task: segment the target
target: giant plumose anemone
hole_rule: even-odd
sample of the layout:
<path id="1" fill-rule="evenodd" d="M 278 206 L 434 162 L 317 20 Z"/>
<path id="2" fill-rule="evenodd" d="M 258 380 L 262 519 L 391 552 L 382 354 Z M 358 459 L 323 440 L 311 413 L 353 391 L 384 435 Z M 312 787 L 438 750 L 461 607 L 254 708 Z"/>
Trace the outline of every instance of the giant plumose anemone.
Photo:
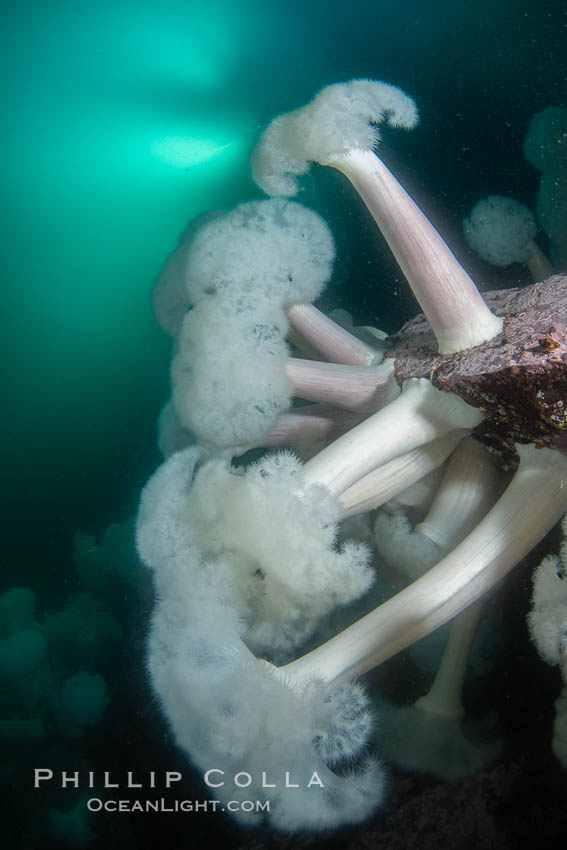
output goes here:
<path id="1" fill-rule="evenodd" d="M 325 88 L 308 105 L 275 119 L 264 132 L 252 156 L 256 183 L 275 199 L 247 203 L 204 222 L 178 250 L 159 281 L 158 320 L 176 338 L 172 370 L 173 400 L 166 417 L 174 451 L 143 489 L 136 538 L 140 557 L 154 572 L 157 599 L 149 642 L 148 666 L 153 686 L 176 740 L 199 768 L 245 774 L 246 786 L 215 787 L 219 799 L 270 799 L 269 821 L 282 830 L 327 829 L 367 819 L 384 798 L 382 763 L 366 750 L 372 731 L 369 701 L 352 680 L 459 616 L 462 650 L 444 663 L 442 678 L 420 707 L 459 720 L 459 689 L 478 602 L 528 554 L 567 510 L 566 397 L 567 281 L 559 276 L 524 290 L 481 294 L 429 221 L 376 153 L 380 123 L 410 129 L 418 121 L 414 101 L 392 85 L 357 79 Z M 322 219 L 289 199 L 313 161 L 339 170 L 352 182 L 387 240 L 425 315 L 411 321 L 384 346 L 381 335 L 346 330 L 311 305 L 330 276 L 334 253 L 333 238 Z M 366 544 L 339 539 L 340 520 L 385 505 L 455 454 L 454 463 L 446 470 L 435 509 L 414 532 L 439 546 L 439 560 L 400 592 L 306 653 L 301 647 L 317 644 L 326 616 L 363 598 L 374 579 Z M 288 451 L 272 452 L 243 469 L 231 466 L 231 458 L 253 447 L 283 447 L 301 444 L 304 462 Z M 489 495 L 477 468 L 493 471 L 487 451 L 505 456 L 510 475 Z M 475 461 L 458 462 L 456 454 L 472 437 Z M 242 809 L 234 814 L 243 823 L 256 823 L 263 815 Z M 280 781 L 288 764 L 295 766 L 292 781 Z M 314 403 L 292 407 L 293 396 Z M 476 497 L 461 496 L 471 485 Z"/>

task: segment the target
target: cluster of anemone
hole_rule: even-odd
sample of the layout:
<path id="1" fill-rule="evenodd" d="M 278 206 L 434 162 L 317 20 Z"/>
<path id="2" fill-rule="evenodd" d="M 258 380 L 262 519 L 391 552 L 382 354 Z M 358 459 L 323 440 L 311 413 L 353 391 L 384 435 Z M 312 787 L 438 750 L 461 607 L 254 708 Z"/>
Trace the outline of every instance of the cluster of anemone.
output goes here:
<path id="1" fill-rule="evenodd" d="M 64 608 L 39 620 L 36 615 L 36 599 L 32 591 L 24 587 L 11 587 L 0 596 L 0 741 L 3 751 L 3 781 L 13 781 L 14 774 L 32 760 L 35 765 L 51 752 L 52 742 L 56 741 L 64 758 L 75 764 L 78 758 L 72 754 L 75 743 L 101 723 L 110 700 L 106 679 L 100 671 L 102 658 L 110 648 L 114 648 L 121 635 L 120 624 L 87 593 L 70 598 Z M 58 846 L 87 847 L 95 841 L 96 835 L 90 826 L 84 798 L 71 811 L 50 808 L 45 814 L 35 807 L 31 832 L 40 831 L 57 842 Z"/>
<path id="2" fill-rule="evenodd" d="M 0 679 L 3 691 L 2 714 L 0 718 L 1 737 L 24 741 L 38 741 L 46 737 L 46 725 L 57 728 L 61 735 L 78 736 L 88 727 L 100 722 L 109 700 L 105 678 L 95 670 L 101 667 L 103 655 L 121 636 L 120 626 L 112 615 L 102 610 L 100 603 L 87 593 L 71 597 L 64 608 L 45 617 L 40 624 L 35 617 L 35 596 L 28 588 L 12 586 L 0 598 Z"/>
<path id="3" fill-rule="evenodd" d="M 475 749 L 463 734 L 462 682 L 483 598 L 522 560 L 567 511 L 567 458 L 552 439 L 515 446 L 516 468 L 504 475 L 476 437 L 498 409 L 500 433 L 508 414 L 498 399 L 490 409 L 434 384 L 445 363 L 467 364 L 470 353 L 506 345 L 506 318 L 492 311 L 444 241 L 377 154 L 380 124 L 409 129 L 418 122 L 414 100 L 390 84 L 358 80 L 327 87 L 306 106 L 276 118 L 264 132 L 252 156 L 254 180 L 272 199 L 245 203 L 225 215 L 217 214 L 190 229 L 159 279 L 154 300 L 158 321 L 175 337 L 171 400 L 161 418 L 160 443 L 168 457 L 143 491 L 137 526 L 139 556 L 154 572 L 157 599 L 149 641 L 148 667 L 155 691 L 178 744 L 203 771 L 213 763 L 229 775 L 244 771 L 251 781 L 243 788 L 226 787 L 226 795 L 270 800 L 270 821 L 282 830 L 325 829 L 366 819 L 384 799 L 382 762 L 369 751 L 374 732 L 369 701 L 354 680 L 449 622 L 452 628 L 433 688 L 398 722 L 411 751 L 404 760 L 446 776 L 459 776 L 495 756 L 497 744 Z M 316 214 L 289 200 L 313 162 L 338 169 L 356 189 L 390 246 L 437 340 L 437 358 L 429 376 L 405 376 L 384 334 L 340 325 L 312 305 L 331 274 L 335 246 L 327 226 Z M 342 521 L 392 503 L 437 471 L 437 491 L 418 527 L 390 513 L 376 519 L 376 547 L 394 562 L 406 559 L 412 567 L 408 586 L 326 640 L 330 621 L 342 622 L 370 597 L 375 577 L 367 544 L 341 535 Z M 250 449 L 267 448 L 268 454 L 247 466 L 230 462 Z M 564 384 L 562 344 L 549 349 Z M 454 756 L 451 766 L 437 764 L 443 740 Z M 262 815 L 240 811 L 238 819 L 252 823 Z M 522 396 L 520 384 L 506 392 Z M 287 449 L 300 447 L 302 460 Z"/>
<path id="4" fill-rule="evenodd" d="M 74 560 L 83 581 L 83 591 L 70 595 L 60 607 L 46 611 L 46 600 L 38 601 L 30 588 L 16 586 L 8 588 L 0 597 L 0 741 L 4 756 L 2 782 L 13 782 L 18 772 L 49 757 L 55 741 L 64 764 L 84 767 L 87 763 L 81 754 L 85 736 L 92 736 L 104 721 L 111 699 L 106 675 L 123 636 L 123 627 L 115 615 L 106 609 L 103 595 L 111 575 L 114 595 L 120 580 L 143 593 L 145 573 L 135 556 L 132 540 L 132 525 L 110 526 L 101 545 L 96 546 L 94 538 L 78 533 L 75 538 Z M 84 794 L 75 799 L 73 792 L 63 792 L 60 811 L 52 798 L 49 802 L 50 808 L 42 813 L 42 801 L 30 821 L 28 840 L 34 843 L 39 833 L 54 840 L 58 846 L 88 847 L 98 838 L 91 825 Z M 68 808 L 69 794 L 74 803 Z"/>

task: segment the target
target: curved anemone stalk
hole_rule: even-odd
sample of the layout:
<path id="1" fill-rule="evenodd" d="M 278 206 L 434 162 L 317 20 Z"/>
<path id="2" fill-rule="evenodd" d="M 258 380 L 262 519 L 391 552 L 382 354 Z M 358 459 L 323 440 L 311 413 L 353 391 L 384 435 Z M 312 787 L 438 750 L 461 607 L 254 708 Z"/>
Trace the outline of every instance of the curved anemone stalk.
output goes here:
<path id="1" fill-rule="evenodd" d="M 362 366 L 376 365 L 382 362 L 383 353 L 364 342 L 327 316 L 311 304 L 301 303 L 286 305 L 285 312 L 292 328 L 299 336 L 298 344 L 301 348 L 301 338 L 305 341 L 328 361 L 345 365 Z"/>
<path id="2" fill-rule="evenodd" d="M 353 150 L 322 163 L 335 168 L 345 175 L 361 197 L 385 238 L 434 332 L 438 342 L 440 354 L 450 354 L 478 345 L 491 339 L 502 331 L 503 320 L 491 313 L 474 283 L 429 220 L 378 156 L 373 151 Z"/>
<path id="3" fill-rule="evenodd" d="M 343 510 L 342 515 L 343 519 L 374 510 L 394 498 L 428 474 L 442 465 L 458 444 L 469 432 L 463 429 L 456 429 L 437 439 L 402 455 L 370 472 L 342 493 L 339 498 Z"/>
<path id="4" fill-rule="evenodd" d="M 503 490 L 505 479 L 500 473 L 493 458 L 482 444 L 474 439 L 466 439 L 461 442 L 451 456 L 443 479 L 424 520 L 414 527 L 414 532 L 425 535 L 444 550 L 449 551 L 471 532 L 486 514 Z"/>
<path id="5" fill-rule="evenodd" d="M 532 278 L 536 283 L 547 279 L 556 273 L 554 268 L 549 259 L 533 240 L 529 240 L 526 246 L 527 254 L 525 262 L 529 269 Z"/>
<path id="6" fill-rule="evenodd" d="M 456 395 L 439 391 L 427 379 L 409 379 L 404 384 L 401 395 L 383 409 L 371 416 L 323 450 L 304 466 L 304 480 L 306 484 L 317 483 L 326 486 L 333 495 L 338 496 L 370 471 L 409 451 L 432 441 L 455 429 L 474 428 L 482 421 L 483 416 L 479 410 L 470 406 Z"/>
<path id="7" fill-rule="evenodd" d="M 460 721 L 464 718 L 465 713 L 462 701 L 462 689 L 467 666 L 481 614 L 482 601 L 478 601 L 453 619 L 441 662 L 433 683 L 427 694 L 419 698 L 415 704 L 416 709 L 438 715 L 451 720 Z"/>
<path id="8" fill-rule="evenodd" d="M 414 527 L 414 532 L 423 534 L 449 552 L 468 535 L 487 513 L 502 491 L 504 482 L 495 462 L 484 446 L 474 439 L 465 439 L 460 443 L 448 462 L 447 469 L 437 493 L 423 522 Z M 462 689 L 468 662 L 481 614 L 483 600 L 479 600 L 452 620 L 441 663 L 429 692 L 415 702 L 415 708 L 457 722 L 463 720 L 465 712 L 462 702 Z"/>
<path id="9" fill-rule="evenodd" d="M 501 743 L 497 737 L 469 736 L 461 696 L 464 677 L 482 606 L 482 600 L 471 606 L 452 622 L 443 657 L 432 688 L 412 706 L 394 706 L 383 702 L 381 714 L 381 724 L 377 735 L 383 756 L 404 768 L 430 774 L 445 780 L 458 779 L 484 768 L 498 757 L 501 751 Z"/>
<path id="10" fill-rule="evenodd" d="M 246 446 L 244 450 L 251 448 L 282 447 L 292 445 L 297 449 L 306 445 L 321 443 L 325 444 L 337 438 L 358 423 L 361 417 L 353 412 L 322 404 L 312 404 L 294 408 L 279 417 L 269 433 L 252 446 Z"/>
<path id="11" fill-rule="evenodd" d="M 386 405 L 400 394 L 400 389 L 394 374 L 394 361 L 391 359 L 377 366 L 353 366 L 294 358 L 289 358 L 285 365 L 286 376 L 292 381 L 292 393 L 295 397 L 334 405 L 351 411 L 373 411 Z"/>
<path id="12" fill-rule="evenodd" d="M 348 680 L 365 673 L 453 618 L 483 596 L 526 556 L 567 510 L 567 489 L 561 486 L 567 475 L 567 456 L 555 450 L 545 448 L 539 449 L 532 445 L 518 447 L 520 465 L 508 488 L 473 532 L 426 574 L 388 601 L 321 646 L 299 659 L 278 669 L 279 674 L 297 680 L 318 676 L 329 684 Z"/>

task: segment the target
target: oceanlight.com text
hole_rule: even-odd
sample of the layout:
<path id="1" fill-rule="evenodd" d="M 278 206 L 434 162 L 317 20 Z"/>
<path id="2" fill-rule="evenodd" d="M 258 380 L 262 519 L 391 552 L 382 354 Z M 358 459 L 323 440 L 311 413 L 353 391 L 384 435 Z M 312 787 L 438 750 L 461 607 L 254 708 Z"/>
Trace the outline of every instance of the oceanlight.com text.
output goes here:
<path id="1" fill-rule="evenodd" d="M 183 814 L 218 812 L 270 812 L 270 801 L 250 800 L 231 800 L 223 804 L 218 800 L 168 800 L 164 798 L 140 800 L 118 799 L 104 799 L 94 797 L 87 800 L 87 809 L 92 812 L 127 813 L 185 813 Z"/>

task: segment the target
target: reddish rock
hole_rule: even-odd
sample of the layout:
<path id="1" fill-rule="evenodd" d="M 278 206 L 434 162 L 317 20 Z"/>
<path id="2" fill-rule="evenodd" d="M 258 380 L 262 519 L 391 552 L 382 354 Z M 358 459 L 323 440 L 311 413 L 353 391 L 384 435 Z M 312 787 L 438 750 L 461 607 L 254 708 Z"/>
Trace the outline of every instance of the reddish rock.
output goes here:
<path id="1" fill-rule="evenodd" d="M 488 419 L 478 430 L 489 439 L 499 439 L 505 442 L 531 442 L 567 450 L 567 276 L 557 275 L 543 282 L 519 289 L 497 291 L 483 294 L 493 313 L 504 318 L 504 330 L 488 343 L 453 355 L 439 355 L 435 338 L 424 316 L 420 315 L 407 323 L 392 337 L 393 349 L 386 355 L 395 358 L 395 372 L 399 383 L 410 377 L 426 377 L 440 390 L 456 393 L 473 406 L 482 408 Z"/>

